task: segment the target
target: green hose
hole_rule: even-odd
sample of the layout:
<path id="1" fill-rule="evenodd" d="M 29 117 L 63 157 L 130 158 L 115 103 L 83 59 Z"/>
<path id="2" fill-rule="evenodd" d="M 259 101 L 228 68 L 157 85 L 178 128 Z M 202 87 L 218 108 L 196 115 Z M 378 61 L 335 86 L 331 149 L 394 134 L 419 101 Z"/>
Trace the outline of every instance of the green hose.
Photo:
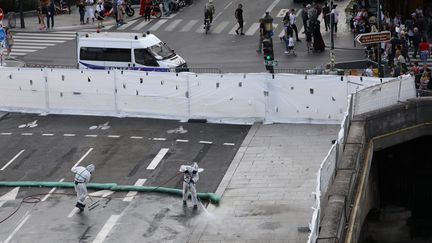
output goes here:
<path id="1" fill-rule="evenodd" d="M 88 189 L 102 190 L 123 191 L 155 192 L 164 193 L 177 195 L 182 196 L 182 190 L 174 188 L 159 187 L 151 186 L 144 186 L 122 185 L 118 185 L 115 183 L 88 183 L 87 186 Z M 35 181 L 0 181 L 0 186 L 7 187 L 48 187 L 71 188 L 75 187 L 73 182 L 57 182 Z M 212 203 L 217 204 L 220 202 L 220 198 L 217 194 L 213 193 L 197 193 L 198 198 L 205 200 L 210 200 Z"/>

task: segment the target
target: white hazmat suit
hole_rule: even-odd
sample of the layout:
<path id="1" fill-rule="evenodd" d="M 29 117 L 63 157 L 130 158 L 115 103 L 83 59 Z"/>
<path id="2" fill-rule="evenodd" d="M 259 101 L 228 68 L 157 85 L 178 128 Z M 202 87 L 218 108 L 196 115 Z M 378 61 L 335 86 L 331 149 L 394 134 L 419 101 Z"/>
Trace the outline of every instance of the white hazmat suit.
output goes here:
<path id="1" fill-rule="evenodd" d="M 77 200 L 76 207 L 83 211 L 85 206 L 85 200 L 87 196 L 87 182 L 88 184 L 91 178 L 91 173 L 94 171 L 95 167 L 92 163 L 86 167 L 78 166 L 71 169 L 72 172 L 75 173 L 74 183 L 74 187 L 77 194 Z"/>
<path id="2" fill-rule="evenodd" d="M 203 171 L 203 169 L 198 167 L 198 166 L 197 162 L 192 165 L 183 165 L 181 166 L 179 171 L 183 173 L 184 174 L 183 183 L 183 205 L 186 206 L 186 203 L 188 196 L 189 191 L 191 194 L 192 201 L 194 206 L 194 209 L 197 209 L 198 199 L 197 200 L 196 184 L 199 179 L 199 173 Z"/>

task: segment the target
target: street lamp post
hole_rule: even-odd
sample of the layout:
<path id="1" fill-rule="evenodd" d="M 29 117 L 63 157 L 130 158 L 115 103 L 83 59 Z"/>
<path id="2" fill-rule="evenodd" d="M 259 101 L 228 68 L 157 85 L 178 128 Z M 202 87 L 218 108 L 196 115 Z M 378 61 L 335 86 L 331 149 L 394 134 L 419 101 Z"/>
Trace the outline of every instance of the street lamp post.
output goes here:
<path id="1" fill-rule="evenodd" d="M 378 69 L 378 75 L 379 77 L 383 77 L 384 76 L 382 64 L 381 59 L 381 43 L 378 43 L 377 53 Z M 381 32 L 381 15 L 380 4 L 380 0 L 377 0 L 377 26 L 378 32 Z"/>

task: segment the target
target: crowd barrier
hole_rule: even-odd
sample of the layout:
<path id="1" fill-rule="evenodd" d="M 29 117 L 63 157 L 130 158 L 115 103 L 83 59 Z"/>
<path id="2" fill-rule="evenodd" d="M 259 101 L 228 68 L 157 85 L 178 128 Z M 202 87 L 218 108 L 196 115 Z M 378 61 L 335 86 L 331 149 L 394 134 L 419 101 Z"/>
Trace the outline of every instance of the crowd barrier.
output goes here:
<path id="1" fill-rule="evenodd" d="M 52 114 L 70 114 L 142 117 L 183 120 L 194 119 L 206 119 L 210 122 L 221 123 L 250 124 L 257 121 L 268 123 L 311 123 L 338 124 L 342 120 L 347 102 L 347 96 L 351 93 L 369 86 L 381 83 L 381 79 L 350 76 L 275 74 L 260 73 L 252 74 L 214 74 L 142 72 L 127 70 L 93 70 L 34 68 L 2 68 L 0 72 L 0 110 Z"/>

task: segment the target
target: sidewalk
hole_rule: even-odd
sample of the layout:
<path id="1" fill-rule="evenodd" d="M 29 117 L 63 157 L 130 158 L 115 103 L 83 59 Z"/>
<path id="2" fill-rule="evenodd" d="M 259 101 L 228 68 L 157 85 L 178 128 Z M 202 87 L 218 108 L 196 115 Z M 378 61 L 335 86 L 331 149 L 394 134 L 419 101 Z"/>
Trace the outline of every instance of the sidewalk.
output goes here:
<path id="1" fill-rule="evenodd" d="M 91 18 L 89 24 L 80 25 L 80 17 L 77 6 L 72 6 L 72 14 L 63 14 L 54 16 L 54 27 L 47 30 L 41 30 L 39 25 L 37 16 L 26 16 L 24 19 L 25 27 L 24 29 L 20 28 L 21 24 L 19 14 L 17 14 L 16 19 L 16 28 L 11 29 L 14 32 L 43 32 L 66 31 L 71 31 L 85 29 L 92 29 L 96 30 L 97 26 L 97 21 L 92 22 Z M 139 14 L 139 5 L 133 5 L 135 12 L 134 16 L 129 17 L 125 14 L 125 21 L 127 22 L 141 17 Z M 113 17 L 107 17 L 103 25 L 107 27 L 115 25 L 117 23 Z"/>
<path id="2" fill-rule="evenodd" d="M 313 191 L 315 191 L 317 172 L 322 161 L 332 145 L 331 140 L 336 139 L 340 125 L 279 124 L 267 125 L 255 124 L 249 132 L 218 188 L 216 193 L 222 196 L 220 206 L 209 206 L 207 221 L 194 229 L 191 237 L 188 242 L 294 242 L 306 242 L 309 234 L 309 224 L 312 217 L 312 208 L 314 201 Z"/>

